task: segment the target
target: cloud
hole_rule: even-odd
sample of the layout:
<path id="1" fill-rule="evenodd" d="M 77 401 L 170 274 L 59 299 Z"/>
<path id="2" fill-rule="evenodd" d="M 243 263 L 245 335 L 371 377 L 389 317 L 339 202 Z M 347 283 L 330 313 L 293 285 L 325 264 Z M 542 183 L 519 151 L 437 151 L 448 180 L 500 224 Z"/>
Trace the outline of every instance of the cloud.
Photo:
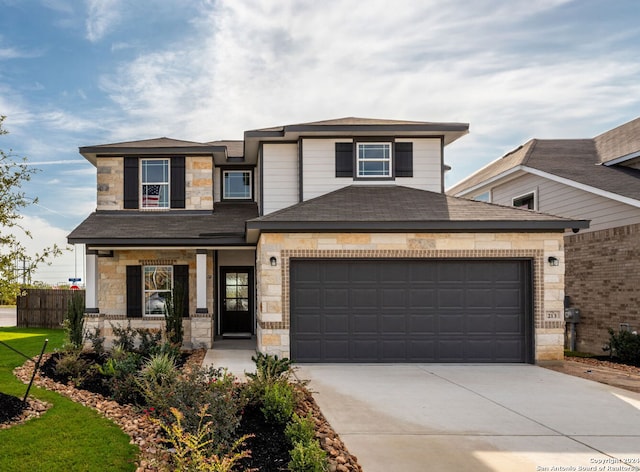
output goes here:
<path id="1" fill-rule="evenodd" d="M 120 0 L 87 0 L 86 36 L 89 41 L 96 42 L 100 40 L 109 33 L 111 28 L 118 24 L 121 18 L 119 9 L 120 5 Z"/>

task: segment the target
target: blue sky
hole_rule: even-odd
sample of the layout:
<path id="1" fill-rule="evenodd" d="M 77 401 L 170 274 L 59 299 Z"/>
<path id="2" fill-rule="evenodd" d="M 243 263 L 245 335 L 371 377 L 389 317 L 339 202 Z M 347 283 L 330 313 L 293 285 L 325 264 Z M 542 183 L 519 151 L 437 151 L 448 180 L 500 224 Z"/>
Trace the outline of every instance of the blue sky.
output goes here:
<path id="1" fill-rule="evenodd" d="M 10 135 L 0 137 L 0 148 L 28 158 L 41 171 L 25 188 L 29 196 L 39 196 L 40 203 L 24 211 L 24 225 L 33 231 L 32 251 L 51 243 L 65 244 L 65 236 L 95 208 L 95 169 L 76 152 L 80 146 L 164 136 L 188 140 L 242 139 L 243 130 L 349 116 L 430 121 L 470 122 L 470 134 L 444 150 L 446 162 L 454 168 L 447 177 L 449 186 L 531 138 L 589 138 L 637 117 L 640 103 L 640 3 L 635 0 L 394 0 L 258 1 L 232 0 L 146 0 L 142 3 L 122 0 L 0 0 L 0 110 Z M 38 280 L 63 281 L 80 271 L 82 258 L 71 253 L 35 274 Z"/>

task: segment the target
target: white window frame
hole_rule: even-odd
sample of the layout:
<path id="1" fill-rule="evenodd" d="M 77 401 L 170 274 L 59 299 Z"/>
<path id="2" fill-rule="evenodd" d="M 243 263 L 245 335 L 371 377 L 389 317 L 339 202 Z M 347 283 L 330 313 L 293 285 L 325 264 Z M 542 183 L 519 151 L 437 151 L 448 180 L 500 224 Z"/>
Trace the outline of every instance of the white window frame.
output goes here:
<path id="1" fill-rule="evenodd" d="M 171 204 L 171 190 L 170 186 L 171 176 L 171 159 L 167 158 L 142 158 L 140 161 L 140 195 L 139 208 L 146 210 L 160 210 L 169 209 Z M 166 163 L 167 169 L 167 178 L 166 182 L 145 182 L 144 177 L 144 171 L 145 163 L 151 161 L 161 161 Z M 158 185 L 164 188 L 167 196 L 166 203 L 164 203 L 159 200 L 157 205 L 145 205 L 145 193 L 144 191 L 145 185 Z M 160 190 L 159 196 L 162 192 Z"/>
<path id="2" fill-rule="evenodd" d="M 142 268 L 143 311 L 143 316 L 148 317 L 152 317 L 159 316 L 164 317 L 166 312 L 166 297 L 165 299 L 164 313 L 157 313 L 149 312 L 148 305 L 147 294 L 154 293 L 169 293 L 171 297 L 173 296 L 174 284 L 174 269 L 172 265 L 147 265 Z M 147 280 L 147 274 L 149 270 L 153 270 L 157 271 L 157 269 L 162 269 L 166 271 L 170 274 L 170 289 L 147 288 L 146 284 Z"/>
<path id="3" fill-rule="evenodd" d="M 253 171 L 249 169 L 228 169 L 222 171 L 222 200 L 253 200 Z M 228 196 L 227 193 L 228 187 L 226 184 L 226 176 L 230 174 L 249 174 L 249 196 Z"/>
<path id="4" fill-rule="evenodd" d="M 533 199 L 533 209 L 534 211 L 538 211 L 538 194 L 537 189 L 532 189 L 534 190 L 529 191 L 517 196 L 512 198 L 512 206 L 516 208 L 515 202 L 520 199 L 523 199 L 528 197 L 532 197 Z"/>
<path id="5" fill-rule="evenodd" d="M 389 179 L 393 178 L 393 146 L 391 142 L 358 142 L 356 148 L 356 176 L 360 179 Z M 361 172 L 361 162 L 388 162 L 388 174 L 370 175 L 363 175 Z M 361 149 L 371 145 L 376 146 L 386 146 L 388 150 L 388 157 L 384 158 L 361 158 Z"/>

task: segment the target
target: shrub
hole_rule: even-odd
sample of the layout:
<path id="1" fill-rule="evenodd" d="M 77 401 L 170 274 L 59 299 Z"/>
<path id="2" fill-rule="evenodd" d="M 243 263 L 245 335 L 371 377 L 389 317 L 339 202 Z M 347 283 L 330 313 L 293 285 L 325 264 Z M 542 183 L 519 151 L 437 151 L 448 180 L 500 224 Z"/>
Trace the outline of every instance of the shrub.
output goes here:
<path id="1" fill-rule="evenodd" d="M 112 392 L 113 399 L 121 403 L 126 403 L 137 404 L 141 403 L 141 397 L 136 379 L 136 374 L 140 368 L 142 359 L 139 354 L 131 352 L 126 352 L 121 348 L 117 348 L 112 352 L 112 356 L 105 363 L 97 369 L 101 374 L 108 378 L 108 384 Z"/>
<path id="2" fill-rule="evenodd" d="M 148 406 L 153 408 L 156 415 L 163 418 L 170 418 L 171 408 L 175 408 L 183 414 L 182 423 L 184 430 L 194 434 L 197 430 L 200 420 L 199 414 L 206 405 L 205 413 L 211 420 L 209 435 L 210 439 L 215 439 L 211 446 L 215 448 L 211 453 L 218 453 L 225 450 L 233 444 L 235 432 L 240 423 L 241 413 L 246 403 L 239 387 L 235 382 L 235 378 L 223 369 L 195 367 L 190 370 L 168 382 L 160 384 L 156 384 L 139 379 L 140 390 L 144 396 Z"/>
<path id="3" fill-rule="evenodd" d="M 252 361 L 256 364 L 256 373 L 245 373 L 249 381 L 247 393 L 251 401 L 255 403 L 262 403 L 266 388 L 273 385 L 281 380 L 288 380 L 291 369 L 291 361 L 286 358 L 279 359 L 278 356 L 258 352 L 252 357 Z"/>
<path id="4" fill-rule="evenodd" d="M 125 351 L 129 352 L 133 352 L 135 348 L 135 340 L 137 333 L 135 329 L 131 328 L 130 322 L 129 321 L 126 327 L 121 327 L 110 322 L 114 336 L 113 346 L 116 348 L 118 347 Z"/>
<path id="5" fill-rule="evenodd" d="M 245 435 L 233 442 L 225 454 L 213 454 L 209 453 L 215 440 L 209 433 L 214 421 L 203 422 L 207 416 L 207 405 L 203 405 L 198 414 L 199 422 L 193 432 L 183 426 L 184 415 L 175 408 L 171 408 L 171 413 L 175 419 L 168 425 L 156 420 L 152 420 L 160 425 L 166 434 L 169 442 L 172 444 L 174 451 L 171 456 L 176 472 L 188 471 L 199 472 L 231 472 L 238 461 L 251 455 L 249 450 L 238 451 L 243 443 L 252 436 Z"/>
<path id="6" fill-rule="evenodd" d="M 80 348 L 83 346 L 84 338 L 84 297 L 76 292 L 72 296 L 69 302 L 63 325 L 66 332 L 69 343 L 76 348 Z"/>
<path id="7" fill-rule="evenodd" d="M 177 376 L 177 370 L 174 359 L 169 355 L 165 353 L 153 355 L 145 362 L 141 371 L 140 372 L 140 377 L 146 381 L 157 386 L 173 382 Z"/>
<path id="8" fill-rule="evenodd" d="M 62 376 L 66 377 L 76 386 L 80 384 L 87 372 L 88 362 L 81 357 L 81 349 L 68 349 L 60 353 L 60 357 L 56 360 L 55 369 L 56 374 Z"/>
<path id="9" fill-rule="evenodd" d="M 101 335 L 100 329 L 96 327 L 93 332 L 87 332 L 86 337 L 91 343 L 93 351 L 100 357 L 105 357 L 105 349 L 104 345 L 105 337 Z"/>
<path id="10" fill-rule="evenodd" d="M 313 441 L 315 437 L 315 424 L 311 412 L 308 412 L 307 417 L 301 417 L 294 412 L 291 420 L 286 426 L 285 431 L 285 435 L 292 446 L 300 442 L 306 443 Z"/>
<path id="11" fill-rule="evenodd" d="M 320 446 L 317 440 L 315 440 L 308 442 L 296 442 L 290 453 L 291 460 L 288 464 L 289 469 L 293 472 L 324 472 L 328 470 L 328 462 L 326 453 Z"/>
<path id="12" fill-rule="evenodd" d="M 186 295 L 184 287 L 180 284 L 176 284 L 173 291 L 173 295 L 169 295 L 166 300 L 167 302 L 167 309 L 165 313 L 165 327 L 167 338 L 170 343 L 179 347 L 182 346 L 184 333 L 183 332 L 183 321 Z"/>
<path id="13" fill-rule="evenodd" d="M 292 386 L 285 380 L 280 380 L 272 384 L 266 386 L 262 400 L 262 405 L 261 410 L 266 420 L 273 423 L 280 424 L 286 424 L 291 418 L 295 407 L 296 401 L 294 391 Z"/>
<path id="14" fill-rule="evenodd" d="M 161 342 L 162 336 L 162 332 L 158 330 L 152 330 L 144 328 L 139 328 L 135 330 L 136 334 L 140 337 L 140 341 L 137 351 L 144 357 L 149 357 L 158 352 L 158 346 L 162 344 Z"/>
<path id="15" fill-rule="evenodd" d="M 638 333 L 621 330 L 616 334 L 610 327 L 608 330 L 610 338 L 609 343 L 610 344 L 603 349 L 610 351 L 610 355 L 615 356 L 622 362 L 634 365 L 640 366 L 640 336 L 636 335 Z"/>

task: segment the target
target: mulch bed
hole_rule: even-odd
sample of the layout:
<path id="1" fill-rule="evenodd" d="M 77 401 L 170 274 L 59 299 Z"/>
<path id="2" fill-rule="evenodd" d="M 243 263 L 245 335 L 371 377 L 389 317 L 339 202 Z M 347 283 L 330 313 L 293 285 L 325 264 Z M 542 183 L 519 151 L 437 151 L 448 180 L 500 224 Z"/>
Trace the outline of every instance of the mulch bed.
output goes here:
<path id="1" fill-rule="evenodd" d="M 57 392 L 80 404 L 92 408 L 113 421 L 127 434 L 131 437 L 131 443 L 137 445 L 140 450 L 137 472 L 150 472 L 160 470 L 168 463 L 168 452 L 160 446 L 163 440 L 160 428 L 143 413 L 131 405 L 122 405 L 99 394 L 75 388 L 71 384 L 65 385 L 38 372 L 33 383 L 40 387 Z M 252 458 L 246 463 L 246 467 L 255 467 L 260 464 L 259 471 L 287 471 L 289 445 L 283 433 L 283 427 L 279 430 L 264 422 L 262 413 L 258 410 L 254 412 L 245 411 L 240 429 L 241 434 L 251 433 L 256 436 L 247 441 L 246 448 L 252 449 Z M 304 387 L 300 386 L 303 400 L 299 404 L 296 412 L 301 416 L 305 416 L 310 410 L 316 424 L 316 436 L 329 456 L 329 472 L 362 472 L 356 457 L 351 455 L 344 444 L 324 417 L 312 396 Z M 27 384 L 33 371 L 33 364 L 28 361 L 24 365 L 15 369 L 13 374 Z M 202 364 L 206 350 L 198 350 L 191 355 L 186 366 Z M 11 420 L 5 426 L 12 426 L 16 422 Z M 46 364 L 51 356 L 49 353 L 44 360 Z"/>

